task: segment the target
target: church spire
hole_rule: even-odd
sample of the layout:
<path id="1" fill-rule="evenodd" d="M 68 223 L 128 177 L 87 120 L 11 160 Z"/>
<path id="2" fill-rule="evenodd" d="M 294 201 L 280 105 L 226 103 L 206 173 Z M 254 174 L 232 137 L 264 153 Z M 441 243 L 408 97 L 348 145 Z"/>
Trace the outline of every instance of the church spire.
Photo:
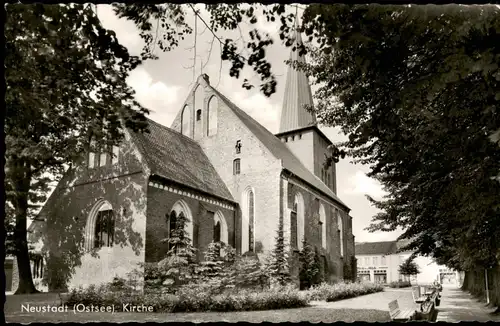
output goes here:
<path id="1" fill-rule="evenodd" d="M 308 79 L 305 73 L 290 66 L 288 69 L 285 87 L 284 99 L 282 108 L 279 133 L 285 132 L 301 128 L 315 124 L 316 120 L 315 116 L 307 111 L 304 107 L 304 105 L 313 105 L 312 94 Z M 297 48 L 295 51 L 291 50 L 290 58 L 291 62 L 296 61 L 300 63 L 305 63 L 305 58 L 303 55 L 299 55 L 299 51 Z M 302 44 L 301 36 L 298 27 L 298 16 L 296 12 L 295 40 L 296 44 Z"/>

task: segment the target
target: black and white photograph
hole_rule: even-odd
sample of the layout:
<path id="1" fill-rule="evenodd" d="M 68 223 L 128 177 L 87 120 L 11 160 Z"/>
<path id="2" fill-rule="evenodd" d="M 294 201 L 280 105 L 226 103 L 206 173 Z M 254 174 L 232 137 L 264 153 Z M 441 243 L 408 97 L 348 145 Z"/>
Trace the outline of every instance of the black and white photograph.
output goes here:
<path id="1" fill-rule="evenodd" d="M 326 3 L 15 3 L 5 4 L 4 237 L 4 314 L 6 323 L 241 322 L 420 322 L 500 321 L 500 4 Z"/>

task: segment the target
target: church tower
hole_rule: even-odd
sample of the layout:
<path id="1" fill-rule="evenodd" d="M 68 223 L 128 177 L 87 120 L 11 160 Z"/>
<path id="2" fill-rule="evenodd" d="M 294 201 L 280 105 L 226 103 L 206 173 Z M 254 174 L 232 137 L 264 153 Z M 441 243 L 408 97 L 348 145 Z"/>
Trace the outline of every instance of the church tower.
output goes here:
<path id="1" fill-rule="evenodd" d="M 285 89 L 280 121 L 280 126 L 279 133 L 274 135 L 280 139 L 311 172 L 319 178 L 336 194 L 336 173 L 335 164 L 326 169 L 324 168 L 325 156 L 328 152 L 327 147 L 333 143 L 324 134 L 318 127 L 315 115 L 306 110 L 305 105 L 313 105 L 312 94 L 311 88 L 307 76 L 304 72 L 289 66 L 286 79 Z M 305 64 L 305 57 L 299 54 L 299 50 L 291 51 L 290 60 Z M 296 29 L 295 36 L 295 40 L 296 44 L 302 44 L 300 32 Z"/>

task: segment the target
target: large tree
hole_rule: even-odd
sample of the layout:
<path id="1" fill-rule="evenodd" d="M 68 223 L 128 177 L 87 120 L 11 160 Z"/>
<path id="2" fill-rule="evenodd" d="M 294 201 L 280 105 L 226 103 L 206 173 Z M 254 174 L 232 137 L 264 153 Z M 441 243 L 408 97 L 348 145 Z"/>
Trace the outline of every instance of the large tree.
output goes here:
<path id="1" fill-rule="evenodd" d="M 315 110 L 321 122 L 329 126 L 339 126 L 350 139 L 339 146 L 358 162 L 371 165 L 369 176 L 381 181 L 389 195 L 380 201 L 370 199 L 382 212 L 374 217 L 369 230 L 392 231 L 399 227 L 405 231 L 401 238 L 412 239 L 406 249 L 414 249 L 419 253 L 436 257 L 438 261 L 458 268 L 467 269 L 477 266 L 489 267 L 497 264 L 500 258 L 500 183 L 494 179 L 500 169 L 500 148 L 492 139 L 498 140 L 500 87 L 500 10 L 495 6 L 429 5 L 421 6 L 340 5 L 310 5 L 304 13 L 304 32 L 319 41 L 308 49 L 313 59 L 310 65 L 301 68 L 309 73 L 318 87 Z"/>
<path id="2" fill-rule="evenodd" d="M 13 244 L 9 249 L 16 255 L 19 273 L 19 284 L 16 294 L 36 292 L 32 279 L 29 260 L 27 236 L 27 220 L 36 213 L 38 204 L 44 201 L 51 177 L 60 177 L 67 167 L 79 161 L 88 150 L 107 150 L 109 146 L 118 144 L 123 136 L 123 127 L 127 126 L 137 130 L 145 130 L 144 113 L 148 112 L 133 99 L 133 92 L 125 83 L 128 72 L 140 63 L 140 59 L 129 55 L 127 49 L 119 44 L 114 33 L 102 27 L 91 5 L 72 4 L 68 5 L 30 5 L 16 4 L 6 6 L 5 40 L 5 73 L 6 89 L 5 132 L 6 136 L 5 171 L 6 206 L 8 210 L 6 227 L 12 231 L 6 244 Z M 95 139 L 95 145 L 90 146 L 90 139 Z"/>

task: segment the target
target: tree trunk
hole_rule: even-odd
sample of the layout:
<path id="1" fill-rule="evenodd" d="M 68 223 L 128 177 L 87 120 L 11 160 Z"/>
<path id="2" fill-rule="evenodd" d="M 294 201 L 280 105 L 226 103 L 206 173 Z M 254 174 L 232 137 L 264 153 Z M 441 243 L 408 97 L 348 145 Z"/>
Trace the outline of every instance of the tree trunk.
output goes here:
<path id="1" fill-rule="evenodd" d="M 21 294 L 38 293 L 34 285 L 32 277 L 28 248 L 27 233 L 28 196 L 31 179 L 29 170 L 29 166 L 25 169 L 22 168 L 27 166 L 21 163 L 20 166 L 20 173 L 15 176 L 17 177 L 14 181 L 16 196 L 15 200 L 13 201 L 16 217 L 16 224 L 14 234 L 14 240 L 18 267 L 19 279 L 18 287 L 15 294 Z"/>

